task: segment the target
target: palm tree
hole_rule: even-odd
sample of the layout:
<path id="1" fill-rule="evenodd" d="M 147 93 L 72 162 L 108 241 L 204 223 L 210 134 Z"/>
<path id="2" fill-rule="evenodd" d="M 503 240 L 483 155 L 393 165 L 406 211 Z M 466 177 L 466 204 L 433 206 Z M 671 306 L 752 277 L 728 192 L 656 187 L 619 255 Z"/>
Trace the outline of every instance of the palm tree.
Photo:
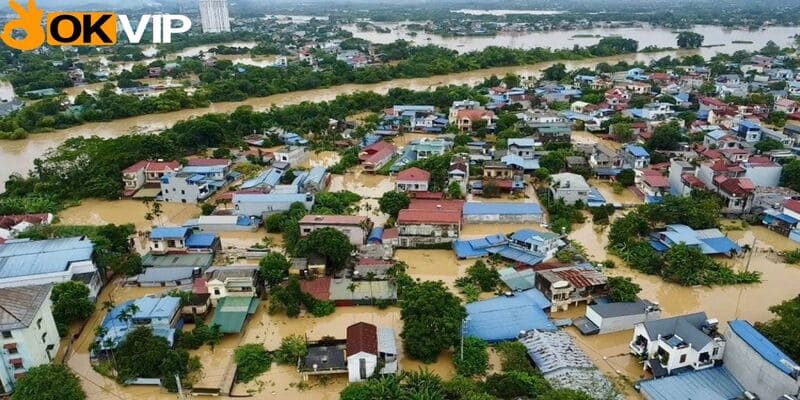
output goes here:
<path id="1" fill-rule="evenodd" d="M 374 304 L 373 284 L 372 283 L 376 277 L 376 273 L 373 271 L 368 271 L 365 277 L 368 282 L 369 282 L 370 294 L 370 299 L 372 304 Z"/>
<path id="2" fill-rule="evenodd" d="M 359 284 L 355 283 L 356 282 L 351 282 L 347 287 L 347 291 L 348 289 L 351 293 L 351 301 L 354 301 L 354 293 L 357 288 L 358 288 Z"/>
<path id="3" fill-rule="evenodd" d="M 110 299 L 103 302 L 101 307 L 104 311 L 108 312 L 110 311 L 116 306 L 114 301 L 112 300 L 114 299 Z"/>

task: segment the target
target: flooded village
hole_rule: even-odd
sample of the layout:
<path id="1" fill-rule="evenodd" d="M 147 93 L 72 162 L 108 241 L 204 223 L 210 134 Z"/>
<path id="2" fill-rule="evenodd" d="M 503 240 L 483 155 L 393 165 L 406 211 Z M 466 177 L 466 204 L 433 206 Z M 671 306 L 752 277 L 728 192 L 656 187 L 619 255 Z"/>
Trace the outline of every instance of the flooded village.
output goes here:
<path id="1" fill-rule="evenodd" d="M 271 399 L 612 400 L 798 400 L 800 392 L 800 313 L 800 31 L 791 16 L 799 5 L 755 5 L 753 16 L 738 8 L 719 16 L 703 4 L 695 14 L 678 5 L 666 5 L 663 20 L 615 4 L 601 14 L 568 4 L 556 9 L 505 9 L 505 4 L 422 5 L 411 10 L 384 3 L 358 8 L 326 4 L 264 5 L 201 0 L 185 11 L 197 26 L 173 43 L 121 44 L 111 48 L 46 45 L 31 52 L 8 51 L 0 66 L 0 355 L 0 400 L 160 400 L 204 397 Z"/>

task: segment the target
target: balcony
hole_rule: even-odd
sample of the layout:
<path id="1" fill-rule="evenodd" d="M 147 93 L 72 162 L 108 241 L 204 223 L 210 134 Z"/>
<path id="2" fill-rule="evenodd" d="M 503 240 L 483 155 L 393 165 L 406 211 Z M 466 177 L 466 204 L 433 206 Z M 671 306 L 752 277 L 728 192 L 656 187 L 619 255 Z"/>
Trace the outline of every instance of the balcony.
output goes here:
<path id="1" fill-rule="evenodd" d="M 631 348 L 631 353 L 637 356 L 641 356 L 645 354 L 646 354 L 647 350 L 646 344 L 642 343 L 635 342 L 631 342 L 629 345 L 630 350 Z"/>

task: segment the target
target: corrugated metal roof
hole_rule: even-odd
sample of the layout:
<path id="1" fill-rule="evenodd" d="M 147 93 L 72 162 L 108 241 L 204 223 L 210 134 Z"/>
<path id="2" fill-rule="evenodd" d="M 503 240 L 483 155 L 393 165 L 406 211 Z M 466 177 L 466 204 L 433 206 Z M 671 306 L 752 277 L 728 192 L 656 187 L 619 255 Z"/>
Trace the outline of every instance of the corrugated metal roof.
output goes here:
<path id="1" fill-rule="evenodd" d="M 792 374 L 794 369 L 799 365 L 753 327 L 748 321 L 740 320 L 728 321 L 728 323 L 732 331 L 755 350 L 758 354 L 777 368 L 788 375 Z"/>
<path id="2" fill-rule="evenodd" d="M 476 337 L 491 343 L 515 339 L 521 331 L 526 331 L 534 329 L 551 330 L 556 329 L 543 310 L 551 305 L 538 290 L 532 289 L 509 297 L 503 296 L 467 304 L 466 308 L 468 315 L 465 325 L 465 336 Z"/>
<path id="3" fill-rule="evenodd" d="M 189 248 L 211 248 L 218 239 L 217 235 L 213 233 L 194 233 L 186 239 L 186 246 Z"/>
<path id="4" fill-rule="evenodd" d="M 24 287 L 6 288 L 0 290 L 0 330 L 7 331 L 28 327 L 32 322 L 42 305 L 48 298 L 52 285 L 37 285 Z"/>
<path id="5" fill-rule="evenodd" d="M 493 203 L 471 202 L 464 203 L 463 212 L 464 215 L 485 215 L 489 214 L 508 215 L 538 215 L 542 214 L 542 209 L 538 204 L 532 203 Z"/>
<path id="6" fill-rule="evenodd" d="M 91 260 L 93 249 L 93 243 L 86 237 L 65 238 L 37 241 L 23 240 L 9 241 L 0 247 L 0 279 L 31 275 L 45 274 L 64 271 L 68 269 L 69 265 L 74 262 Z"/>
<path id="7" fill-rule="evenodd" d="M 744 393 L 744 389 L 725 367 L 719 367 L 691 372 L 640 382 L 641 391 L 648 400 L 724 400 L 735 399 Z"/>
<path id="8" fill-rule="evenodd" d="M 179 239 L 184 238 L 189 234 L 189 229 L 184 227 L 157 227 L 152 230 L 150 237 L 153 240 L 175 239 Z"/>
<path id="9" fill-rule="evenodd" d="M 254 297 L 237 297 L 223 297 L 219 302 L 213 320 L 212 325 L 216 324 L 220 325 L 220 329 L 222 333 L 237 333 L 241 331 L 248 314 L 256 308 L 259 300 Z"/>

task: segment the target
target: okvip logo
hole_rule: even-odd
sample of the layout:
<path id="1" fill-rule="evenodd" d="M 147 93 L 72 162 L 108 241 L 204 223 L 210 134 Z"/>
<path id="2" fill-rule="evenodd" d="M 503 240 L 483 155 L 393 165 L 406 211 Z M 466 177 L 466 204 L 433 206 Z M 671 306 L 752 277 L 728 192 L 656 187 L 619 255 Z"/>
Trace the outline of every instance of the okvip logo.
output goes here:
<path id="1" fill-rule="evenodd" d="M 9 0 L 9 7 L 20 17 L 7 23 L 4 27 L 0 37 L 7 46 L 23 51 L 36 49 L 43 45 L 45 41 L 51 46 L 110 46 L 117 43 L 117 20 L 121 24 L 122 30 L 131 44 L 140 43 L 149 25 L 152 25 L 152 43 L 171 43 L 172 35 L 187 32 L 191 27 L 191 20 L 183 15 L 164 14 L 154 15 L 143 15 L 134 29 L 127 15 L 119 15 L 113 12 L 48 12 L 46 18 L 46 24 L 42 25 L 44 11 L 36 7 L 35 0 L 29 0 L 25 9 L 15 0 Z M 24 30 L 24 38 L 13 33 Z"/>

